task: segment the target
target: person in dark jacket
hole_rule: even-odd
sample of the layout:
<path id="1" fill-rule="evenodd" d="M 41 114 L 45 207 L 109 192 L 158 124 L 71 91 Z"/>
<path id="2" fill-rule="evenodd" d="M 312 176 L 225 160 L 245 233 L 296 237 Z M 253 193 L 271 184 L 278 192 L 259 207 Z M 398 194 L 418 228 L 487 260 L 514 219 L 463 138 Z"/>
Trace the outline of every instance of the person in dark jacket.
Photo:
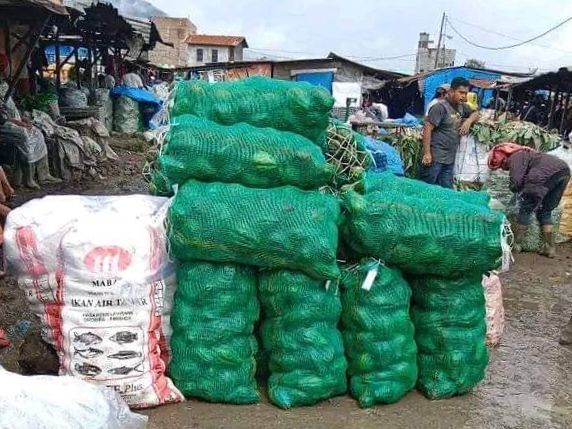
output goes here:
<path id="1" fill-rule="evenodd" d="M 510 173 L 510 191 L 521 195 L 521 202 L 518 217 L 518 223 L 515 233 L 515 251 L 520 252 L 520 246 L 533 212 L 536 212 L 536 216 L 541 227 L 544 243 L 540 252 L 544 256 L 555 258 L 555 249 L 552 222 L 552 211 L 559 205 L 570 178 L 570 168 L 564 161 L 556 157 L 545 153 L 541 153 L 526 147 L 510 143 L 504 143 L 494 147 L 489 156 L 489 167 L 493 170 L 501 168 Z"/>

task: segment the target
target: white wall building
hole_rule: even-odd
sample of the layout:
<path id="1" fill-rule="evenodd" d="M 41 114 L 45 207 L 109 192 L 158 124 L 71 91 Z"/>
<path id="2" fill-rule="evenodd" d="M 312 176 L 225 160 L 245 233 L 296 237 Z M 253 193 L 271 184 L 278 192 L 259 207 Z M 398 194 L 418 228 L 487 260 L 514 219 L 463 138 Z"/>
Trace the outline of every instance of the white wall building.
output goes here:
<path id="1" fill-rule="evenodd" d="M 189 66 L 200 66 L 209 63 L 219 63 L 241 61 L 243 60 L 243 52 L 244 48 L 249 48 L 245 38 L 240 36 L 225 36 L 211 35 L 191 34 L 186 41 L 188 45 L 189 55 Z"/>

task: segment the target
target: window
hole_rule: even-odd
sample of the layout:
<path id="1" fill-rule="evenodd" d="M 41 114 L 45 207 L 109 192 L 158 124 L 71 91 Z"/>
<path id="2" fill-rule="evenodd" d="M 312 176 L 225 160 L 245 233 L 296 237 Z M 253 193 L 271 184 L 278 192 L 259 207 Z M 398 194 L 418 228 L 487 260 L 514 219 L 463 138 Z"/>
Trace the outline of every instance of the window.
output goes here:
<path id="1" fill-rule="evenodd" d="M 212 49 L 212 61 L 213 63 L 217 63 L 218 61 L 218 50 L 216 49 Z"/>
<path id="2" fill-rule="evenodd" d="M 230 47 L 229 50 L 229 61 L 231 62 L 235 61 L 235 49 L 234 47 Z"/>
<path id="3" fill-rule="evenodd" d="M 198 48 L 196 52 L 197 52 L 197 62 L 203 63 L 203 49 L 199 48 Z"/>

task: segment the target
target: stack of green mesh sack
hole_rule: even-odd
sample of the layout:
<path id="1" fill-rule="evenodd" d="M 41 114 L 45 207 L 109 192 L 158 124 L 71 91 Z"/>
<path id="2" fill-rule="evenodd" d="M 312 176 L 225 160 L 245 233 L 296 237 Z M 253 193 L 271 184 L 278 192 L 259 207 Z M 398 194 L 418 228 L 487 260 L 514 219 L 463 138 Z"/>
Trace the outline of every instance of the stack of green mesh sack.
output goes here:
<path id="1" fill-rule="evenodd" d="M 414 337 L 414 329 L 409 314 L 411 294 L 411 289 L 398 270 L 389 268 L 370 258 L 354 266 L 347 267 L 342 278 L 342 328 L 349 367 L 350 391 L 362 407 L 370 407 L 376 404 L 389 404 L 397 402 L 415 386 L 417 379 L 417 350 Z"/>
<path id="2" fill-rule="evenodd" d="M 390 265 L 412 274 L 427 274 L 452 278 L 464 275 L 468 272 L 484 273 L 497 267 L 502 257 L 501 236 L 505 222 L 505 216 L 488 208 L 483 197 L 477 193 L 466 194 L 428 185 L 408 179 L 386 176 L 377 177 L 378 185 L 365 185 L 373 191 L 362 195 L 355 191 L 349 191 L 344 195 L 348 213 L 344 236 L 352 249 L 360 255 L 378 257 Z M 392 183 L 396 180 L 402 183 L 403 187 Z M 384 181 L 389 185 L 385 190 Z"/>
<path id="3" fill-rule="evenodd" d="M 269 79 L 262 77 L 255 77 L 239 81 L 219 83 L 215 85 L 201 81 L 183 81 L 176 88 L 172 117 L 190 114 L 224 125 L 233 125 L 243 122 L 259 128 L 273 128 L 277 130 L 296 133 L 320 145 L 325 145 L 325 135 L 329 116 L 335 100 L 322 88 L 303 83 Z"/>
<path id="4" fill-rule="evenodd" d="M 173 318 L 173 357 L 171 368 L 173 380 L 187 396 L 238 404 L 255 402 L 259 397 L 253 391 L 257 350 L 254 331 L 258 305 L 252 286 L 258 277 L 262 307 L 262 345 L 270 363 L 269 396 L 272 402 L 283 408 L 310 404 L 346 392 L 346 365 L 341 338 L 337 325 L 340 315 L 339 295 L 335 286 L 341 273 L 336 261 L 341 213 L 340 202 L 334 197 L 317 191 L 332 181 L 333 169 L 326 163 L 322 144 L 333 99 L 322 89 L 307 84 L 252 78 L 243 81 L 211 85 L 203 82 L 183 82 L 176 88 L 171 128 L 156 164 L 156 188 L 178 189 L 169 213 L 169 237 L 171 253 L 181 264 L 179 287 L 182 292 L 176 296 Z M 207 296 L 220 294 L 221 300 L 201 299 L 201 291 Z M 220 332 L 210 335 L 215 326 Z"/>
<path id="5" fill-rule="evenodd" d="M 488 360 L 485 344 L 486 329 L 484 292 L 481 283 L 482 274 L 499 267 L 505 257 L 506 239 L 503 234 L 506 223 L 504 215 L 488 208 L 489 199 L 482 193 L 458 192 L 387 174 L 368 174 L 362 184 L 344 195 L 348 215 L 343 230 L 346 244 L 357 256 L 377 258 L 390 266 L 401 270 L 411 281 L 413 296 L 411 313 L 418 350 L 418 373 L 417 388 L 430 398 L 437 399 L 465 393 L 474 387 L 483 379 Z"/>
<path id="6" fill-rule="evenodd" d="M 341 306 L 338 285 L 334 282 L 327 283 L 310 277 L 302 273 L 282 270 L 261 273 L 259 281 L 259 294 L 264 314 L 262 326 L 262 339 L 264 347 L 269 353 L 269 362 L 270 376 L 268 383 L 268 392 L 270 400 L 283 409 L 304 405 L 311 405 L 317 402 L 346 392 L 346 364 L 342 338 L 337 326 L 341 312 Z"/>
<path id="7" fill-rule="evenodd" d="M 482 276 L 474 273 L 458 279 L 447 279 L 436 277 L 421 277 L 412 279 L 413 305 L 411 314 L 415 329 L 415 336 L 418 348 L 419 379 L 417 385 L 418 389 L 431 399 L 441 399 L 466 393 L 483 380 L 488 362 L 488 353 L 485 340 L 486 332 L 486 320 L 485 301 L 482 284 Z"/>
<path id="8" fill-rule="evenodd" d="M 257 299 L 257 282 L 256 271 L 251 268 L 237 265 L 218 264 L 196 261 L 182 263 L 178 270 L 178 286 L 175 297 L 175 309 L 171 318 L 173 333 L 171 344 L 173 357 L 170 367 L 170 374 L 177 386 L 185 396 L 204 398 L 210 401 L 237 404 L 247 404 L 256 403 L 259 399 L 259 394 L 255 380 L 256 363 L 254 357 L 257 347 L 256 339 L 253 334 L 254 325 L 259 316 L 259 305 Z"/>

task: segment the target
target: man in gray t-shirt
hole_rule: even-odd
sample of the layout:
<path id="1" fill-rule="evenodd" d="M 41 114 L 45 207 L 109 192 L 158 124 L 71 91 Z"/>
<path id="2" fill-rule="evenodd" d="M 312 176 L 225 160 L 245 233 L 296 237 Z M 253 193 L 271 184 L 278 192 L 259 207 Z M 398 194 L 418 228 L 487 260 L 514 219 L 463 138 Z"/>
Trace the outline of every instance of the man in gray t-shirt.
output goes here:
<path id="1" fill-rule="evenodd" d="M 423 133 L 423 156 L 420 176 L 423 181 L 449 188 L 453 188 L 453 172 L 456 154 L 460 141 L 460 137 L 469 133 L 471 125 L 478 120 L 479 116 L 478 112 L 472 110 L 466 103 L 470 84 L 465 78 L 455 78 L 452 82 L 446 98 L 432 107 L 428 112 Z"/>

